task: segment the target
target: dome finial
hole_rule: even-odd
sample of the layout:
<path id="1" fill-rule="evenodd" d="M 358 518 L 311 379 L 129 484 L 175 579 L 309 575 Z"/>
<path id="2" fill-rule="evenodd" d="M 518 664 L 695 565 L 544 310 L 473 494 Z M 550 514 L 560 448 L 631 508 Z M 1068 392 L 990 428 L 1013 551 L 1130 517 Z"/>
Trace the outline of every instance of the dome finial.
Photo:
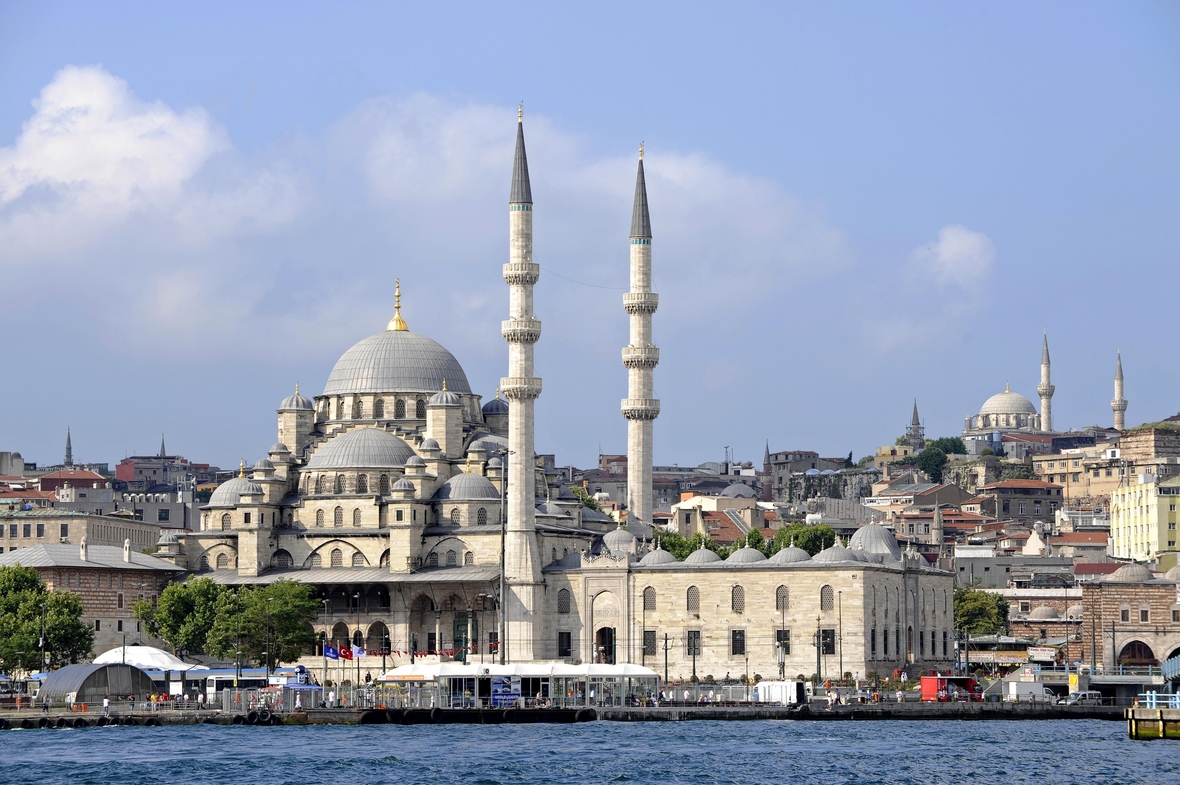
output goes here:
<path id="1" fill-rule="evenodd" d="M 1006 381 L 1006 386 L 1005 393 L 1010 393 L 1010 385 L 1008 381 Z"/>
<path id="2" fill-rule="evenodd" d="M 442 391 L 447 391 L 447 385 L 445 377 L 442 381 Z"/>
<path id="3" fill-rule="evenodd" d="M 299 396 L 299 384 L 300 383 L 296 382 L 295 387 L 295 394 Z"/>
<path id="4" fill-rule="evenodd" d="M 495 395 L 496 400 L 500 400 L 500 389 L 501 388 L 497 387 Z"/>
<path id="5" fill-rule="evenodd" d="M 240 460 L 239 474 L 239 478 L 245 478 L 245 463 L 244 458 Z"/>
<path id="6" fill-rule="evenodd" d="M 401 296 L 400 289 L 400 279 L 395 279 L 395 315 L 387 325 L 387 331 L 408 331 L 408 327 L 400 313 L 400 300 Z"/>
<path id="7" fill-rule="evenodd" d="M 643 161 L 643 142 L 641 141 L 639 148 L 639 160 Z"/>

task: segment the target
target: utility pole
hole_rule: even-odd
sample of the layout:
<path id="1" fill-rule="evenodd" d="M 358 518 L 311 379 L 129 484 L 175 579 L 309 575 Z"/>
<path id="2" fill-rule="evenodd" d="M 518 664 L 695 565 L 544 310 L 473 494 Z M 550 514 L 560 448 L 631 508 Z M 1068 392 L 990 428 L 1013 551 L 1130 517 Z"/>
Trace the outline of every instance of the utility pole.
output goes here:
<path id="1" fill-rule="evenodd" d="M 838 596 L 838 636 L 839 658 L 839 679 L 843 680 L 844 676 L 842 649 L 842 590 L 837 592 Z"/>
<path id="2" fill-rule="evenodd" d="M 46 669 L 47 662 L 46 657 L 46 622 L 47 602 L 40 603 L 41 613 L 41 629 L 40 640 L 41 660 L 40 665 L 42 670 Z"/>
<path id="3" fill-rule="evenodd" d="M 322 651 L 323 657 L 323 680 L 321 684 L 322 689 L 326 689 L 327 685 L 327 663 L 326 648 L 329 642 L 328 622 L 330 618 L 330 613 L 329 609 L 330 603 L 330 598 L 325 598 L 320 601 L 324 607 L 324 626 Z M 326 698 L 326 693 L 323 693 L 321 697 Z"/>
<path id="4" fill-rule="evenodd" d="M 668 633 L 665 633 L 664 650 L 664 656 L 665 664 L 664 673 L 664 683 L 667 684 L 668 680 L 669 664 L 668 666 L 669 648 L 669 637 Z"/>
<path id="5" fill-rule="evenodd" d="M 359 634 L 361 628 L 360 619 L 360 602 L 361 596 L 358 591 L 353 597 L 355 601 L 357 624 L 357 631 Z M 360 656 L 353 652 L 353 658 L 356 662 L 356 680 L 354 683 L 354 691 L 360 682 Z M 364 637 L 362 636 L 362 643 L 364 643 Z"/>
<path id="6" fill-rule="evenodd" d="M 266 638 L 266 672 L 268 684 L 271 671 L 271 660 L 272 656 L 271 641 L 271 630 L 270 605 L 275 598 L 268 596 L 266 604 L 266 623 L 267 627 Z"/>
<path id="7" fill-rule="evenodd" d="M 815 641 L 817 657 L 817 671 L 816 671 L 818 679 L 822 681 L 822 660 L 821 656 L 822 650 L 822 633 L 820 625 L 821 619 L 818 615 L 817 618 L 817 627 L 815 635 Z"/>
<path id="8" fill-rule="evenodd" d="M 506 510 L 508 478 L 508 468 L 511 451 L 506 451 L 504 456 L 501 489 L 501 535 L 499 597 L 497 603 L 499 622 L 498 640 L 499 660 L 501 665 L 506 664 L 507 634 L 506 615 L 507 609 L 505 572 L 506 568 L 506 546 L 507 514 Z"/>

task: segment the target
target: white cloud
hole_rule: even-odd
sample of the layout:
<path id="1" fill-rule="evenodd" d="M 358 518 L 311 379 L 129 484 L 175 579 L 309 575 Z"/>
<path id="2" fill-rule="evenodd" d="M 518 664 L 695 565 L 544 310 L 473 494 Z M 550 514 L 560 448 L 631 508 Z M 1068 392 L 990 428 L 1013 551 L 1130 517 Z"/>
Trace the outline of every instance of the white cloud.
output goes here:
<path id="1" fill-rule="evenodd" d="M 930 276 L 938 286 L 973 291 L 990 276 L 995 258 L 995 249 L 991 240 L 985 235 L 960 225 L 949 225 L 941 228 L 937 240 L 915 249 L 911 255 L 912 264 L 920 272 Z"/>

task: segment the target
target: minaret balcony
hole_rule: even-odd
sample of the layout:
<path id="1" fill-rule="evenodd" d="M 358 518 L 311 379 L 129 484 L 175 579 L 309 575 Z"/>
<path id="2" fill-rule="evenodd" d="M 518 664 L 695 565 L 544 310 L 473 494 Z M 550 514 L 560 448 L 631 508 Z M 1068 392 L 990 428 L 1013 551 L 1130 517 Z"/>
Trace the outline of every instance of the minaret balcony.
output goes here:
<path id="1" fill-rule="evenodd" d="M 503 377 L 500 381 L 500 389 L 503 396 L 509 401 L 520 400 L 530 400 L 539 397 L 542 389 L 542 379 L 534 377 Z"/>
<path id="2" fill-rule="evenodd" d="M 624 307 L 627 313 L 632 315 L 639 314 L 652 314 L 657 310 L 659 298 L 658 294 L 650 292 L 630 292 L 623 295 L 623 301 Z"/>
<path id="3" fill-rule="evenodd" d="M 1052 397 L 1055 391 L 1055 385 L 1049 384 L 1042 384 L 1037 387 L 1038 396 L 1043 397 Z"/>
<path id="4" fill-rule="evenodd" d="M 652 346 L 627 346 L 622 349 L 622 357 L 623 365 L 628 369 L 651 369 L 657 366 L 659 362 L 659 348 Z"/>
<path id="5" fill-rule="evenodd" d="M 510 319 L 502 322 L 502 334 L 505 340 L 510 343 L 537 343 L 541 334 L 541 321 L 534 319 Z"/>
<path id="6" fill-rule="evenodd" d="M 510 263 L 503 265 L 503 277 L 507 284 L 512 285 L 531 286 L 536 284 L 539 278 L 540 266 L 532 262 Z"/>
<path id="7" fill-rule="evenodd" d="M 657 418 L 660 412 L 660 400 L 652 398 L 629 398 L 621 400 L 621 411 L 624 417 L 629 420 L 653 420 Z"/>

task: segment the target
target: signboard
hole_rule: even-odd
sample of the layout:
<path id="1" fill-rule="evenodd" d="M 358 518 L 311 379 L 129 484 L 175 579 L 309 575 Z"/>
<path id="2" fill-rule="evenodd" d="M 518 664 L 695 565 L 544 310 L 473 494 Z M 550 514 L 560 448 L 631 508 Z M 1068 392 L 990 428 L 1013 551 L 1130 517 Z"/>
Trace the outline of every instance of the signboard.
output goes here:
<path id="1" fill-rule="evenodd" d="M 424 674 L 418 673 L 414 674 L 392 674 L 388 676 L 388 681 L 399 682 L 422 682 L 427 680 Z"/>
<path id="2" fill-rule="evenodd" d="M 984 651 L 970 650 L 968 659 L 969 663 L 992 664 L 1008 665 L 1023 664 L 1027 662 L 1027 654 L 1023 651 Z"/>
<path id="3" fill-rule="evenodd" d="M 1068 677 L 1069 689 L 1070 693 L 1079 692 L 1079 675 L 1076 673 L 1070 673 Z"/>
<path id="4" fill-rule="evenodd" d="M 1028 660 L 1033 661 L 1055 662 L 1057 654 L 1057 649 L 1050 647 L 1030 647 L 1028 650 Z"/>
<path id="5" fill-rule="evenodd" d="M 491 688 L 492 692 L 492 706 L 500 708 L 514 706 L 521 697 L 521 680 L 519 676 L 493 676 Z"/>

